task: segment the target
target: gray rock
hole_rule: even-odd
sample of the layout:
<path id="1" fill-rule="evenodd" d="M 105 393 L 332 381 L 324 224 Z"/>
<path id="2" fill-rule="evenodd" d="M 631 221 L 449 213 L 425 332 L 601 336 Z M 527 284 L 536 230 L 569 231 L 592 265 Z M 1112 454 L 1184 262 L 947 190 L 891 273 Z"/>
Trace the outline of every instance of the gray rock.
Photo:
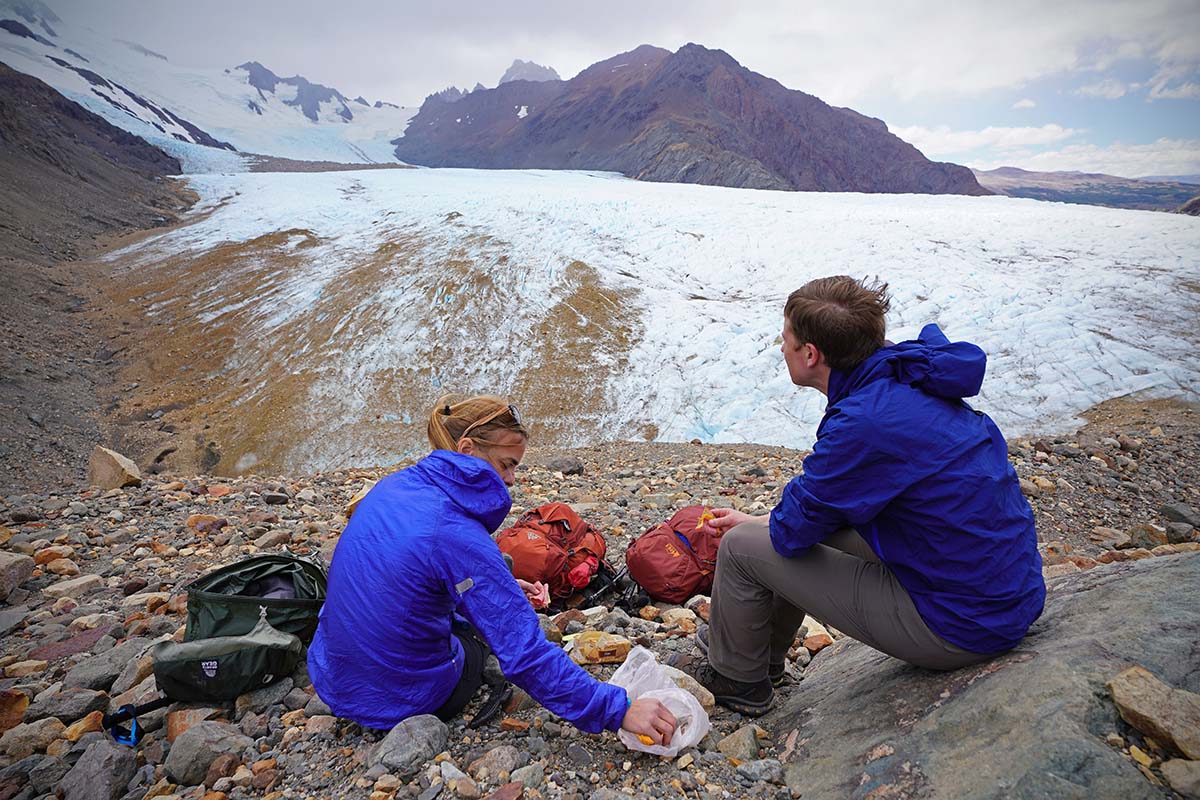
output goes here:
<path id="1" fill-rule="evenodd" d="M 214 721 L 205 721 L 188 728 L 178 737 L 172 745 L 164 766 L 168 775 L 174 782 L 186 786 L 197 785 L 203 780 L 208 769 L 216 757 L 224 753 L 238 755 L 245 749 L 253 745 L 253 741 L 231 724 Z"/>
<path id="2" fill-rule="evenodd" d="M 571 761 L 580 766 L 586 766 L 592 764 L 592 754 L 585 748 L 578 744 L 572 744 L 567 747 L 566 754 Z"/>
<path id="3" fill-rule="evenodd" d="M 5 636 L 11 632 L 24 622 L 25 618 L 29 611 L 28 606 L 16 606 L 18 607 L 0 610 L 0 636 Z"/>
<path id="4" fill-rule="evenodd" d="M 1195 529 L 1192 525 L 1184 522 L 1169 522 L 1166 527 L 1168 542 L 1172 544 L 1178 544 L 1192 541 L 1193 534 Z"/>
<path id="5" fill-rule="evenodd" d="M 477 780 L 498 783 L 503 774 L 512 772 L 528 760 L 518 749 L 510 745 L 500 745 L 491 749 L 482 757 L 470 763 L 467 770 L 470 775 Z"/>
<path id="6" fill-rule="evenodd" d="M 797 728 L 806 741 L 788 766 L 786 780 L 807 797 L 845 797 L 851 784 L 856 796 L 1035 797 L 1078 798 L 1157 798 L 1161 796 L 1126 755 L 1104 743 L 1105 733 L 1118 730 L 1119 714 L 1103 684 L 1131 665 L 1142 665 L 1170 685 L 1193 692 L 1200 690 L 1194 655 L 1200 643 L 1200 555 L 1191 553 L 1101 566 L 1058 579 L 1041 616 L 1019 647 L 976 666 L 942 674 L 912 667 L 847 638 L 826 649 L 806 670 L 804 682 L 777 696 L 777 707 L 760 721 L 783 742 Z"/>
<path id="7" fill-rule="evenodd" d="M 107 711 L 109 700 L 107 693 L 78 688 L 64 690 L 34 702 L 25 712 L 23 721 L 30 722 L 53 716 L 68 725 L 94 711 Z"/>
<path id="8" fill-rule="evenodd" d="M 152 640 L 141 638 L 133 638 L 104 652 L 86 659 L 69 671 L 63 678 L 64 688 L 80 687 L 95 690 L 109 690 L 125 668 L 128 661 L 136 659 Z"/>
<path id="9" fill-rule="evenodd" d="M 1195 528 L 1200 528 L 1200 512 L 1184 503 L 1180 502 L 1166 504 L 1161 510 L 1162 515 L 1168 520 L 1172 522 L 1185 523 Z"/>
<path id="10" fill-rule="evenodd" d="M 311 696 L 304 708 L 307 717 L 326 715 L 333 715 L 332 711 L 326 703 L 315 694 Z"/>
<path id="11" fill-rule="evenodd" d="M 514 782 L 521 782 L 527 789 L 535 789 L 540 787 L 544 780 L 545 774 L 544 767 L 539 763 L 535 763 L 513 770 L 510 775 L 510 780 Z"/>
<path id="12" fill-rule="evenodd" d="M 717 745 L 717 749 L 726 756 L 741 761 L 748 761 L 757 760 L 759 755 L 758 734 L 760 729 L 757 725 L 752 724 L 743 726 L 721 740 Z"/>
<path id="13" fill-rule="evenodd" d="M 124 795 L 137 767 L 137 755 L 135 750 L 106 739 L 101 739 L 92 743 L 63 779 L 61 786 L 66 800 L 116 800 Z"/>
<path id="14" fill-rule="evenodd" d="M 61 759 L 47 756 L 33 769 L 29 771 L 28 776 L 29 783 L 38 793 L 46 793 L 58 785 L 72 767 Z"/>
<path id="15" fill-rule="evenodd" d="M 571 456 L 564 456 L 550 459 L 545 464 L 546 469 L 551 471 L 560 472 L 564 475 L 582 475 L 586 466 L 578 458 Z"/>
<path id="16" fill-rule="evenodd" d="M 421 715 L 409 718 L 396 725 L 368 755 L 368 768 L 380 763 L 402 778 L 407 778 L 420 769 L 423 764 L 444 749 L 449 733 L 448 727 L 434 715 Z"/>
<path id="17" fill-rule="evenodd" d="M 738 773 L 752 781 L 764 781 L 772 783 L 783 783 L 784 770 L 782 765 L 777 759 L 756 759 L 741 763 L 737 768 Z"/>
<path id="18" fill-rule="evenodd" d="M 310 695 L 302 689 L 294 688 L 283 698 L 283 706 L 289 710 L 295 710 L 305 708 L 310 699 Z"/>
<path id="19" fill-rule="evenodd" d="M 35 567 L 35 563 L 32 557 L 25 555 L 0 550 L 0 600 L 4 600 L 22 583 L 30 577 Z"/>
<path id="20" fill-rule="evenodd" d="M 274 704 L 281 703 L 284 699 L 293 689 L 293 683 L 290 676 L 271 684 L 239 696 L 235 702 L 235 716 L 240 719 L 246 713 L 261 713 Z"/>
<path id="21" fill-rule="evenodd" d="M 19 724 L 4 732 L 0 739 L 0 751 L 13 758 L 22 759 L 36 752 L 45 750 L 54 740 L 60 737 L 65 728 L 62 722 L 54 718 L 48 718 L 32 722 Z"/>

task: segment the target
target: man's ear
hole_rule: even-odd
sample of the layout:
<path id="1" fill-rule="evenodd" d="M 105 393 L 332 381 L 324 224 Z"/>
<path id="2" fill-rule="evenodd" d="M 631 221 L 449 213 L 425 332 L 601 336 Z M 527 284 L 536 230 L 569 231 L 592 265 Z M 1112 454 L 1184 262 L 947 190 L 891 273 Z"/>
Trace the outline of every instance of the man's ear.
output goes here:
<path id="1" fill-rule="evenodd" d="M 815 344 L 810 342 L 805 345 L 809 349 L 805 357 L 806 366 L 811 369 L 825 362 L 824 355 Z"/>
<path id="2" fill-rule="evenodd" d="M 475 450 L 476 450 L 474 441 L 468 437 L 463 437 L 457 443 L 456 448 L 457 452 L 468 455 L 475 455 Z"/>

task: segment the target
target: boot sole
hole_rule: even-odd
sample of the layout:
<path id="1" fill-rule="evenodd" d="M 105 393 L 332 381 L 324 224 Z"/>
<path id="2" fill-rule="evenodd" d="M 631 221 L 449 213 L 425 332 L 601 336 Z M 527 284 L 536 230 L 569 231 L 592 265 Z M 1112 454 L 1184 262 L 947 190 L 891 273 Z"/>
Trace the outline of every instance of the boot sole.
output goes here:
<path id="1" fill-rule="evenodd" d="M 760 703 L 755 703 L 736 696 L 718 696 L 713 696 L 717 703 L 745 716 L 752 717 L 759 717 L 770 711 L 773 705 L 773 696 L 764 702 Z"/>

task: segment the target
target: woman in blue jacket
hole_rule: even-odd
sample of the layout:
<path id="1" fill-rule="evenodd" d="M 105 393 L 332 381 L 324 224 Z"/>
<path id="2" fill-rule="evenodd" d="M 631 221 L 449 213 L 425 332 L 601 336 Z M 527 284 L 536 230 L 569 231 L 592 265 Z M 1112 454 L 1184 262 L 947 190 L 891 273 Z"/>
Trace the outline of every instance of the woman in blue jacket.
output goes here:
<path id="1" fill-rule="evenodd" d="M 513 504 L 508 492 L 526 448 L 527 434 L 514 407 L 498 397 L 480 396 L 457 401 L 449 395 L 440 399 L 430 416 L 427 431 L 433 452 L 416 464 L 380 480 L 358 506 L 338 542 L 330 568 L 328 594 L 308 657 L 308 672 L 319 695 L 337 715 L 376 729 L 388 729 L 412 715 L 435 714 L 445 721 L 459 714 L 480 686 L 488 647 L 495 654 L 506 677 L 551 711 L 589 733 L 622 728 L 664 744 L 671 739 L 676 718 L 657 700 L 629 700 L 624 689 L 597 681 L 545 638 L 527 595 L 533 588 L 517 584 L 492 537 Z"/>

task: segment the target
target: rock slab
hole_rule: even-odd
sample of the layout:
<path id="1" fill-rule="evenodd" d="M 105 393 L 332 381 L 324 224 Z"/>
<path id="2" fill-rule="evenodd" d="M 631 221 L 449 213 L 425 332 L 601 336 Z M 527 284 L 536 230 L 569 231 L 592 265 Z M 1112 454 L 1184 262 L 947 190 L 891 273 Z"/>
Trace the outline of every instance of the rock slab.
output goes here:
<path id="1" fill-rule="evenodd" d="M 18 553 L 0 552 L 0 600 L 5 600 L 17 587 L 31 576 L 36 563 L 32 557 Z"/>
<path id="2" fill-rule="evenodd" d="M 1121 670 L 1139 664 L 1174 687 L 1190 691 L 1200 690 L 1200 675 L 1191 659 L 1200 643 L 1200 555 L 1192 553 L 1105 565 L 1055 580 L 1042 615 L 1019 647 L 976 666 L 942 674 L 912 667 L 847 638 L 836 642 L 811 663 L 801 683 L 784 694 L 762 724 L 782 741 L 797 728 L 800 736 L 785 771 L 789 787 L 807 797 L 1052 798 L 1158 798 L 1162 796 L 1128 757 L 1104 742 L 1105 736 L 1119 730 L 1119 713 L 1103 685 Z"/>

